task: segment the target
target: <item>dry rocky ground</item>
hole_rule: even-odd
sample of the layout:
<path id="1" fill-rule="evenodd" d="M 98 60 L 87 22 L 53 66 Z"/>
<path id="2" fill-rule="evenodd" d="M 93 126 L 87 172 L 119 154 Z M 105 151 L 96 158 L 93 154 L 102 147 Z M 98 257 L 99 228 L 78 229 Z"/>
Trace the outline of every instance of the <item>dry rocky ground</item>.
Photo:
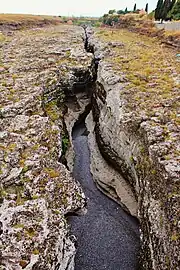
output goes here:
<path id="1" fill-rule="evenodd" d="M 85 51 L 83 42 L 84 32 L 78 27 L 61 25 L 42 29 L 38 28 L 24 31 L 9 32 L 0 35 L 0 224 L 0 269 L 12 270 L 25 269 L 61 269 L 73 270 L 75 249 L 73 240 L 68 234 L 68 226 L 64 216 L 84 206 L 85 200 L 81 188 L 72 178 L 66 167 L 59 162 L 59 158 L 67 147 L 68 139 L 64 129 L 64 115 L 68 109 L 64 105 L 65 96 L 72 97 L 73 91 L 85 81 L 89 82 L 93 79 L 92 60 L 93 56 Z M 179 122 L 178 116 L 179 102 L 179 61 L 175 51 L 161 46 L 156 39 L 151 39 L 123 30 L 99 29 L 89 40 L 89 48 L 94 50 L 95 57 L 100 60 L 97 78 L 97 86 L 94 90 L 92 103 L 96 137 L 101 153 L 124 177 L 130 185 L 138 203 L 138 216 L 141 222 L 142 262 L 144 269 L 178 269 L 179 229 L 178 225 L 179 191 Z M 113 183 L 104 183 L 109 186 Z"/>
<path id="2" fill-rule="evenodd" d="M 91 65 L 92 57 L 85 52 L 82 38 L 84 33 L 81 28 L 62 26 L 57 26 L 41 29 L 33 29 L 26 31 L 11 32 L 11 37 L 0 34 L 0 167 L 0 265 L 0 269 L 44 269 L 69 269 L 73 269 L 73 261 L 75 250 L 74 244 L 68 235 L 68 227 L 64 217 L 66 213 L 74 211 L 84 205 L 84 196 L 81 189 L 74 181 L 64 165 L 58 162 L 60 156 L 62 152 L 63 124 L 62 109 L 60 105 L 63 99 L 62 85 L 71 85 L 74 81 L 74 72 L 83 68 L 87 69 Z M 66 137 L 63 142 L 66 143 Z"/>
<path id="3" fill-rule="evenodd" d="M 178 269 L 179 251 L 179 180 L 180 173 L 179 158 L 179 98 L 180 68 L 178 51 L 167 48 L 155 38 L 150 38 L 133 33 L 126 30 L 107 29 L 103 28 L 90 35 L 89 47 L 94 49 L 95 57 L 100 60 L 97 77 L 97 88 L 93 95 L 93 115 L 96 123 L 95 130 L 97 141 L 104 157 L 116 167 L 130 184 L 138 201 L 138 214 L 141 224 L 142 261 L 143 269 Z M 107 190 L 109 185 L 118 192 L 118 186 L 114 186 L 114 182 L 108 181 Z"/>

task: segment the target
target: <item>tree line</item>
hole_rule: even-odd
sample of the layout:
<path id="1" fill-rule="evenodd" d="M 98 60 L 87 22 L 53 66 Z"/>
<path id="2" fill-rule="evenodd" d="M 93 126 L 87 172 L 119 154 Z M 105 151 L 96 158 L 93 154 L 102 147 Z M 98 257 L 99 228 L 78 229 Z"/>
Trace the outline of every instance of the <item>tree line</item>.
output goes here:
<path id="1" fill-rule="evenodd" d="M 172 20 L 170 19 L 179 20 L 180 18 L 180 0 L 158 0 L 156 9 L 155 10 L 155 20 L 161 20 L 159 21 L 163 22 L 163 20 Z"/>
<path id="2" fill-rule="evenodd" d="M 149 18 L 155 18 L 155 20 L 159 20 L 162 22 L 165 20 L 169 20 L 173 19 L 176 20 L 180 20 L 180 0 L 158 0 L 157 3 L 156 9 L 147 16 L 149 16 Z M 112 25 L 112 22 L 117 23 L 119 20 L 119 15 L 124 15 L 130 13 L 138 13 L 142 10 L 138 9 L 137 10 L 137 6 L 136 3 L 135 3 L 132 10 L 128 10 L 127 6 L 124 11 L 121 9 L 116 11 L 115 9 L 109 10 L 110 11 L 106 14 L 104 14 L 100 21 L 107 25 Z M 145 10 L 147 14 L 148 14 L 148 3 L 147 3 L 144 10 Z"/>
<path id="3" fill-rule="evenodd" d="M 115 24 L 119 21 L 119 15 L 124 15 L 130 13 L 135 13 L 140 14 L 138 13 L 142 10 L 141 9 L 137 9 L 137 6 L 135 2 L 133 9 L 132 10 L 128 10 L 128 9 L 126 6 L 125 10 L 118 10 L 116 11 L 115 9 L 109 10 L 109 12 L 108 13 L 103 15 L 103 17 L 99 20 L 103 22 L 103 24 L 112 26 L 112 23 L 116 23 Z M 148 2 L 145 6 L 145 9 L 144 9 L 147 14 L 148 12 Z"/>
<path id="4" fill-rule="evenodd" d="M 125 9 L 125 10 L 120 9 L 122 10 L 118 10 L 116 11 L 115 9 L 111 10 L 109 10 L 108 14 L 104 14 L 107 15 L 109 14 L 112 15 L 116 13 L 120 15 L 124 15 L 130 13 L 137 13 L 141 10 L 139 9 L 137 9 L 137 5 L 135 2 L 133 9 L 134 10 L 128 10 L 127 6 Z M 147 3 L 144 10 L 146 11 L 147 14 L 148 12 L 148 3 Z"/>

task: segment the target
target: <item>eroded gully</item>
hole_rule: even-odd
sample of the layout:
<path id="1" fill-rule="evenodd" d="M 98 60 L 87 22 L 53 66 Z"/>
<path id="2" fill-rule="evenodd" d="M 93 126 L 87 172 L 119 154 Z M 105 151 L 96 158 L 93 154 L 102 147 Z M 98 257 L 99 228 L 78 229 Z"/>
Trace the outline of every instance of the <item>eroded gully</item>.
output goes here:
<path id="1" fill-rule="evenodd" d="M 92 178 L 90 170 L 90 154 L 88 146 L 88 140 L 86 127 L 84 121 L 74 126 L 72 134 L 75 154 L 75 159 L 73 175 L 77 181 L 79 181 L 83 189 L 87 199 L 87 213 L 82 216 L 73 216 L 69 217 L 69 222 L 71 226 L 71 233 L 77 237 L 77 253 L 75 259 L 75 270 L 131 270 L 138 269 L 139 232 L 138 223 L 136 219 L 128 214 L 115 202 L 110 199 L 98 190 Z"/>

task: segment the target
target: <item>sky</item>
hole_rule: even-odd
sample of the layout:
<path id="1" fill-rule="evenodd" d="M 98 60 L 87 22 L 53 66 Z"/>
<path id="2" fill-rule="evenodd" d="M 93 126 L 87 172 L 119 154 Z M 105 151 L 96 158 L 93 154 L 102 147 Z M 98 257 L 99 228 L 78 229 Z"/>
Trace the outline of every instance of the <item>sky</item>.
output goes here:
<path id="1" fill-rule="evenodd" d="M 101 16 L 106 13 L 111 9 L 116 9 L 116 10 L 128 8 L 128 9 L 132 10 L 135 3 L 139 9 L 144 8 L 148 0 L 122 0 L 124 1 L 118 0 L 0 0 L 0 13 L 14 13 L 29 14 L 52 15 L 73 16 L 71 15 L 78 16 Z M 155 9 L 157 0 L 149 0 L 149 10 Z"/>

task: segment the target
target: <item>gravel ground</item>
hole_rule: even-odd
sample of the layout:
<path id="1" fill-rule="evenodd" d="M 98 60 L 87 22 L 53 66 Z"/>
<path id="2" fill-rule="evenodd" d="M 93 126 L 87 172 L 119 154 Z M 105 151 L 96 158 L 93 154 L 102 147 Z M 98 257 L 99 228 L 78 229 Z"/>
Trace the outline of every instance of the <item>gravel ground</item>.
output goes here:
<path id="1" fill-rule="evenodd" d="M 78 239 L 77 254 L 75 260 L 75 270 L 131 270 L 138 269 L 137 260 L 139 248 L 139 240 L 138 223 L 136 219 L 130 216 L 116 203 L 107 197 L 99 191 L 93 181 L 90 171 L 90 162 L 87 136 L 84 136 L 85 127 L 81 124 L 74 129 L 73 136 L 74 147 L 76 155 L 74 169 L 74 176 L 81 184 L 88 199 L 88 210 L 86 215 L 82 216 L 73 216 L 68 218 L 71 225 L 71 231 Z"/>

